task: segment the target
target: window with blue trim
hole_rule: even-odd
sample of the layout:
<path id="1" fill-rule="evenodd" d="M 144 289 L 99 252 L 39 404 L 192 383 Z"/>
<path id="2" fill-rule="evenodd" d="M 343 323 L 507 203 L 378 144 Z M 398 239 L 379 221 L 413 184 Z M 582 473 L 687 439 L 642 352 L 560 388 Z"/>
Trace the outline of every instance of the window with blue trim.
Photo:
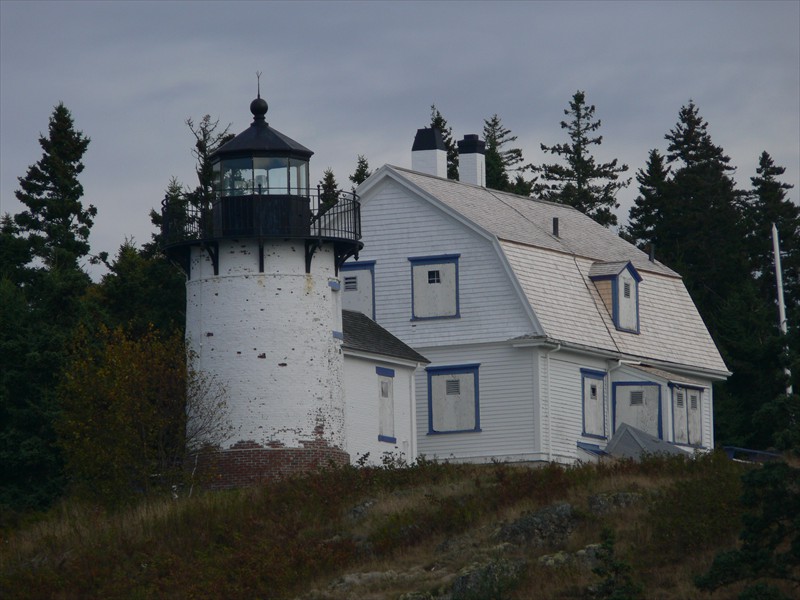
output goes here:
<path id="1" fill-rule="evenodd" d="M 624 423 L 664 440 L 662 429 L 661 388 L 659 383 L 646 381 L 628 381 L 626 382 L 613 382 L 612 387 L 612 419 L 614 432 Z"/>
<path id="2" fill-rule="evenodd" d="M 396 443 L 394 423 L 393 382 L 395 373 L 393 369 L 389 369 L 381 367 L 376 367 L 376 373 L 378 377 L 379 428 L 378 433 L 378 440 L 383 442 Z"/>
<path id="3" fill-rule="evenodd" d="M 346 262 L 340 268 L 343 285 L 342 308 L 359 312 L 375 320 L 375 292 L 374 275 L 375 261 Z"/>
<path id="4" fill-rule="evenodd" d="M 672 410 L 673 440 L 678 443 L 698 446 L 702 445 L 702 415 L 701 411 L 702 389 L 681 386 L 670 384 L 672 391 Z"/>
<path id="5" fill-rule="evenodd" d="M 425 319 L 454 318 L 459 317 L 459 273 L 458 268 L 459 254 L 409 258 L 411 271 L 412 320 Z"/>
<path id="6" fill-rule="evenodd" d="M 605 415 L 605 401 L 604 384 L 605 372 L 587 369 L 581 369 L 582 379 L 583 405 L 583 434 L 586 436 L 602 438 L 606 438 Z"/>
<path id="7" fill-rule="evenodd" d="M 478 364 L 427 367 L 428 385 L 428 416 L 429 434 L 468 432 L 480 431 L 480 424 Z"/>

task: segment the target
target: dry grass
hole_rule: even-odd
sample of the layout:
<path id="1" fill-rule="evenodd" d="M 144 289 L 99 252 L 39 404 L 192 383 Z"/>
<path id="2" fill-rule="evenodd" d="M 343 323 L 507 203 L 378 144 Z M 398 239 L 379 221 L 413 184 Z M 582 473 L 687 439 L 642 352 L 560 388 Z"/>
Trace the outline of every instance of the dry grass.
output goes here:
<path id="1" fill-rule="evenodd" d="M 634 568 L 634 577 L 645 586 L 647 598 L 670 600 L 700 598 L 691 581 L 710 564 L 716 549 L 735 543 L 738 515 L 731 512 L 741 467 L 714 457 L 693 463 L 665 460 L 567 468 L 551 466 L 540 469 L 502 465 L 441 465 L 427 462 L 408 469 L 343 469 L 239 492 L 201 494 L 197 497 L 144 502 L 135 508 L 114 513 L 66 501 L 35 525 L 3 534 L 0 550 L 0 595 L 4 598 L 189 598 L 300 598 L 304 600 L 393 599 L 414 590 L 443 594 L 462 568 L 497 557 L 524 560 L 529 568 L 513 598 L 580 598 L 597 578 L 587 567 L 550 568 L 537 565 L 537 558 L 556 549 L 500 545 L 493 536 L 501 523 L 556 502 L 571 502 L 580 518 L 563 549 L 571 553 L 600 540 L 603 528 L 616 531 L 615 554 Z M 638 491 L 644 500 L 623 510 L 597 516 L 588 509 L 591 494 Z M 705 511 L 726 510 L 727 519 L 693 519 L 679 500 L 686 496 Z M 691 538 L 679 533 L 683 526 L 695 528 Z"/>

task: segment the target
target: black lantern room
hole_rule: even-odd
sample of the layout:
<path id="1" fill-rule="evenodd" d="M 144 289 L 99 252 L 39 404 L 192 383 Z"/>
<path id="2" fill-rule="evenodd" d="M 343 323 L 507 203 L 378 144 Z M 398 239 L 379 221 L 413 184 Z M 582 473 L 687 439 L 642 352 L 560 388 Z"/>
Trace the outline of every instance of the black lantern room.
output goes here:
<path id="1" fill-rule="evenodd" d="M 263 241 L 277 238 L 305 240 L 306 268 L 308 272 L 314 251 L 326 242 L 333 242 L 338 266 L 348 257 L 356 254 L 361 247 L 359 198 L 352 192 L 330 191 L 320 194 L 318 187 L 311 188 L 309 181 L 309 161 L 312 151 L 271 127 L 266 121 L 267 103 L 260 95 L 249 105 L 254 120 L 247 129 L 219 148 L 210 157 L 213 172 L 212 197 L 202 197 L 196 193 L 164 198 L 162 232 L 167 253 L 178 261 L 188 273 L 191 247 L 201 245 L 212 256 L 216 272 L 218 268 L 218 245 L 220 240 L 253 238 L 259 241 L 259 255 L 263 257 Z M 258 263 L 263 272 L 263 258 Z"/>

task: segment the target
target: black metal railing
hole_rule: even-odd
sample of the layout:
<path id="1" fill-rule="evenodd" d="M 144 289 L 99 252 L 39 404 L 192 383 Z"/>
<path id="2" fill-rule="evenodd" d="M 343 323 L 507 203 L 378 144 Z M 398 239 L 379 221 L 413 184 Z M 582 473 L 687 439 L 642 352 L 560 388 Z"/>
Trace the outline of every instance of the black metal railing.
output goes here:
<path id="1" fill-rule="evenodd" d="M 341 190 L 330 192 L 318 190 L 316 194 L 302 195 L 283 193 L 248 193 L 244 196 L 241 190 L 234 190 L 229 194 L 215 194 L 206 200 L 194 194 L 183 194 L 179 196 L 166 196 L 162 203 L 162 234 L 164 246 L 170 246 L 204 240 L 240 237 L 320 238 L 356 242 L 361 239 L 360 203 L 356 193 Z"/>

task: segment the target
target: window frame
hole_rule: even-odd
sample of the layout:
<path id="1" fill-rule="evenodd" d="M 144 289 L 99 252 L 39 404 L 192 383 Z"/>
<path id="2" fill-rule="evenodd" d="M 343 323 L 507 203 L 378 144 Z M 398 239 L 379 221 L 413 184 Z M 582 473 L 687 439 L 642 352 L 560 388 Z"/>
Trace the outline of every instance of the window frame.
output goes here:
<path id="1" fill-rule="evenodd" d="M 358 274 L 353 272 L 363 272 L 369 274 L 371 290 L 371 314 L 366 315 L 374 321 L 376 318 L 376 293 L 375 270 L 376 260 L 369 260 L 367 261 L 362 261 L 346 262 L 339 267 L 339 274 L 342 281 L 341 289 L 343 294 L 363 291 L 363 287 L 358 283 Z M 352 273 L 348 277 L 357 276 L 356 282 L 357 290 L 347 290 L 345 284 L 345 277 L 348 272 Z M 344 295 L 342 299 L 344 303 Z"/>
<path id="2" fill-rule="evenodd" d="M 393 444 L 397 443 L 395 427 L 395 411 L 393 389 L 393 380 L 395 376 L 394 369 L 375 366 L 378 384 L 378 400 L 379 404 L 378 411 L 378 441 Z M 392 435 L 385 435 L 389 432 L 382 432 L 382 428 L 384 421 L 384 416 L 383 412 L 386 408 L 383 403 L 382 384 L 388 380 L 388 408 L 390 416 Z"/>
<path id="3" fill-rule="evenodd" d="M 407 257 L 410 264 L 411 288 L 411 321 L 451 319 L 456 319 L 461 317 L 460 312 L 460 254 L 444 254 L 440 255 L 413 257 Z M 439 265 L 443 266 L 453 264 L 455 281 L 454 291 L 455 299 L 454 314 L 423 316 L 416 315 L 416 296 L 417 290 L 415 289 L 414 274 L 416 268 L 428 268 Z M 429 282 L 429 270 L 424 279 L 428 281 L 428 285 L 441 285 L 442 274 L 442 270 L 439 268 L 439 282 Z"/>
<path id="4" fill-rule="evenodd" d="M 617 418 L 617 406 L 619 401 L 629 401 L 629 398 L 622 398 L 620 393 L 622 388 L 637 387 L 654 387 L 657 391 L 657 438 L 666 441 L 664 435 L 664 430 L 663 413 L 664 409 L 662 399 L 662 385 L 655 381 L 614 381 L 611 385 L 611 435 L 615 434 L 617 430 L 616 424 Z M 643 394 L 643 402 L 647 396 Z"/>
<path id="5" fill-rule="evenodd" d="M 606 405 L 605 382 L 606 372 L 594 369 L 580 368 L 581 384 L 582 432 L 582 436 L 598 439 L 607 439 Z M 586 423 L 586 387 L 588 383 L 590 386 L 592 381 L 597 382 L 598 390 L 601 394 L 600 405 L 600 412 L 602 416 L 602 433 L 587 432 Z"/>
<path id="6" fill-rule="evenodd" d="M 683 384 L 679 384 L 670 382 L 668 385 L 671 392 L 671 397 L 672 439 L 675 444 L 697 448 L 703 447 L 703 398 L 706 388 L 699 386 Z M 686 441 L 678 441 L 676 434 L 676 413 L 678 410 L 682 411 L 686 426 Z M 698 424 L 699 430 L 694 433 L 698 434 L 699 441 L 695 442 L 692 441 L 693 436 L 690 430 L 692 421 L 689 412 L 693 410 L 697 411 L 699 417 Z M 697 404 L 697 408 L 692 410 L 691 406 L 692 394 L 696 394 Z M 683 393 L 683 406 L 678 406 L 677 398 L 679 393 Z"/>
<path id="7" fill-rule="evenodd" d="M 468 364 L 439 366 L 430 366 L 425 369 L 427 376 L 428 430 L 427 435 L 446 435 L 462 433 L 470 433 L 481 432 L 480 413 L 479 368 L 481 363 L 472 363 Z M 452 430 L 434 430 L 433 377 L 441 376 L 454 375 L 472 374 L 474 387 L 474 428 Z"/>

